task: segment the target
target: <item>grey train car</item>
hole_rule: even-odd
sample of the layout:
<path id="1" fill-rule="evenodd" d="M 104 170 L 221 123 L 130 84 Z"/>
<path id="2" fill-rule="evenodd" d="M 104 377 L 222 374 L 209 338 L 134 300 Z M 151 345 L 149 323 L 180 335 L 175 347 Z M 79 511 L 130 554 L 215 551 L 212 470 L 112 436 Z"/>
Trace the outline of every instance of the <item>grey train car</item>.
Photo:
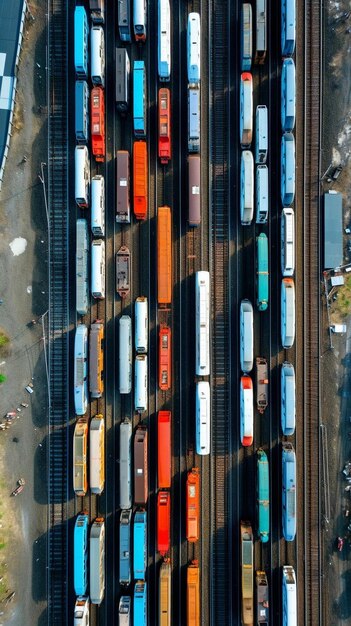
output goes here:
<path id="1" fill-rule="evenodd" d="M 132 425 L 129 419 L 125 419 L 120 425 L 120 440 L 119 461 L 120 459 L 119 468 L 119 482 L 120 490 L 119 505 L 121 509 L 129 509 L 132 505 L 132 494 L 131 471 L 131 449 Z"/>
<path id="2" fill-rule="evenodd" d="M 116 74 L 115 83 L 116 95 L 115 93 L 116 101 L 116 109 L 122 114 L 127 112 L 129 105 L 129 90 L 130 68 L 130 61 L 126 49 L 122 48 L 116 48 Z"/>
<path id="3" fill-rule="evenodd" d="M 199 225 L 201 220 L 201 160 L 199 155 L 190 155 L 188 158 L 188 186 L 189 190 L 188 201 L 189 205 L 188 209 L 189 211 L 188 216 L 189 226 L 194 227 Z"/>
<path id="4" fill-rule="evenodd" d="M 118 150 L 116 158 L 116 223 L 130 223 L 130 156 L 128 151 L 122 150 Z"/>
<path id="5" fill-rule="evenodd" d="M 135 505 L 146 505 L 148 498 L 148 430 L 144 427 L 138 427 L 135 433 L 134 442 L 134 501 Z"/>

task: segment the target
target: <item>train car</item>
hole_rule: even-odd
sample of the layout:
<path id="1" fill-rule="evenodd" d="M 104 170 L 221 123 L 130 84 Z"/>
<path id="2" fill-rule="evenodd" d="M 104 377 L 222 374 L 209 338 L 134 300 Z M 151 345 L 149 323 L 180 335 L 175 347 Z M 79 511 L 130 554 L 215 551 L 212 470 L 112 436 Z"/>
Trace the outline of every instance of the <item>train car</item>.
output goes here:
<path id="1" fill-rule="evenodd" d="M 293 133 L 284 133 L 281 142 L 281 198 L 283 207 L 289 206 L 294 202 L 295 192 L 295 141 Z"/>
<path id="2" fill-rule="evenodd" d="M 134 591 L 133 608 L 133 626 L 147 626 L 147 583 L 141 580 L 140 580 L 135 583 Z"/>
<path id="3" fill-rule="evenodd" d="M 118 626 L 132 626 L 131 605 L 131 597 L 123 595 L 120 599 L 119 604 L 119 608 L 118 613 L 119 617 Z"/>
<path id="4" fill-rule="evenodd" d="M 92 493 L 99 495 L 103 492 L 105 481 L 105 427 L 103 415 L 99 414 L 93 417 L 90 423 L 89 436 L 89 458 L 90 480 L 90 488 Z"/>
<path id="5" fill-rule="evenodd" d="M 122 509 L 130 509 L 132 506 L 132 478 L 131 474 L 132 458 L 132 424 L 130 420 L 126 418 L 120 425 L 119 430 L 119 507 Z"/>
<path id="6" fill-rule="evenodd" d="M 283 534 L 286 541 L 294 541 L 296 534 L 296 457 L 294 448 L 292 444 L 285 441 L 282 445 L 282 520 Z"/>
<path id="7" fill-rule="evenodd" d="M 172 228 L 171 209 L 167 206 L 158 207 L 157 216 L 157 296 L 158 304 L 163 305 L 171 304 L 172 300 Z"/>
<path id="8" fill-rule="evenodd" d="M 294 55 L 296 40 L 296 0 L 281 0 L 281 51 L 283 57 Z"/>
<path id="9" fill-rule="evenodd" d="M 91 181 L 91 228 L 93 236 L 101 237 L 105 237 L 105 183 L 103 175 L 95 175 Z"/>
<path id="10" fill-rule="evenodd" d="M 187 39 L 187 61 L 188 83 L 192 85 L 195 84 L 199 84 L 201 75 L 200 73 L 201 49 L 200 19 L 199 13 L 192 12 L 188 14 Z"/>
<path id="11" fill-rule="evenodd" d="M 141 580 L 145 579 L 145 576 L 147 564 L 147 516 L 146 511 L 140 510 L 135 512 L 133 531 L 133 578 L 137 580 Z"/>
<path id="12" fill-rule="evenodd" d="M 293 567 L 285 565 L 287 566 L 283 566 L 282 577 L 282 626 L 297 626 L 297 589 L 296 576 Z"/>
<path id="13" fill-rule="evenodd" d="M 172 463 L 171 454 L 171 411 L 159 411 L 158 414 L 158 489 L 169 489 L 171 486 L 171 461 Z"/>
<path id="14" fill-rule="evenodd" d="M 83 6 L 76 6 L 74 14 L 74 57 L 75 71 L 78 78 L 87 79 L 88 75 L 88 36 L 89 32 L 88 21 L 86 11 Z"/>
<path id="15" fill-rule="evenodd" d="M 267 106 L 263 105 L 258 105 L 256 108 L 256 125 L 255 140 L 256 138 L 255 147 L 255 160 L 256 164 L 265 164 L 267 159 L 268 149 L 268 111 Z"/>
<path id="16" fill-rule="evenodd" d="M 104 240 L 98 239 L 92 242 L 91 247 L 91 291 L 93 298 L 100 299 L 105 299 L 105 244 Z"/>
<path id="17" fill-rule="evenodd" d="M 136 298 L 135 305 L 135 349 L 137 353 L 147 353 L 148 349 L 148 302 L 147 297 L 141 296 Z"/>
<path id="18" fill-rule="evenodd" d="M 129 106 L 129 91 L 130 69 L 130 61 L 126 48 L 116 48 L 116 108 L 121 114 L 125 114 L 128 110 Z M 118 7 L 123 4 L 123 0 L 119 0 Z"/>
<path id="19" fill-rule="evenodd" d="M 159 80 L 163 82 L 170 80 L 171 68 L 171 33 L 170 10 L 170 4 L 169 0 L 158 0 L 158 72 Z"/>
<path id="20" fill-rule="evenodd" d="M 260 233 L 256 240 L 257 252 L 256 256 L 257 278 L 257 307 L 260 312 L 267 310 L 269 298 L 269 272 L 268 249 L 268 239 L 265 233 Z"/>
<path id="21" fill-rule="evenodd" d="M 241 154 L 240 183 L 240 206 L 241 224 L 244 226 L 250 226 L 252 221 L 254 210 L 254 161 L 252 153 L 247 150 L 243 150 Z"/>
<path id="22" fill-rule="evenodd" d="M 293 276 L 295 269 L 295 223 L 294 212 L 292 208 L 283 208 L 281 215 L 281 272 L 284 277 L 289 277 Z"/>
<path id="23" fill-rule="evenodd" d="M 144 61 L 138 61 L 134 61 L 133 70 L 133 125 L 134 135 L 139 138 L 146 137 L 146 110 L 147 106 L 146 85 L 146 73 Z"/>
<path id="24" fill-rule="evenodd" d="M 196 362 L 195 372 L 197 376 L 208 376 L 210 373 L 210 277 L 209 272 L 203 271 L 197 271 L 195 277 L 195 298 L 196 334 L 196 347 L 195 364 Z"/>
<path id="25" fill-rule="evenodd" d="M 296 88 L 295 65 L 293 58 L 288 58 L 283 61 L 281 79 L 281 123 L 283 132 L 289 132 L 293 131 L 295 125 L 296 103 Z"/>
<path id="26" fill-rule="evenodd" d="M 87 208 L 89 205 L 90 179 L 90 162 L 88 148 L 84 145 L 79 145 L 75 147 L 75 199 L 78 206 L 82 208 Z"/>
<path id="27" fill-rule="evenodd" d="M 130 316 L 122 315 L 119 321 L 119 392 L 122 394 L 128 394 L 131 392 L 132 384 L 132 325 Z"/>
<path id="28" fill-rule="evenodd" d="M 99 86 L 104 87 L 105 83 L 105 49 L 104 30 L 102 26 L 93 25 L 90 32 L 91 54 L 91 62 L 90 66 L 91 72 L 91 80 L 94 86 Z"/>
<path id="29" fill-rule="evenodd" d="M 89 303 L 89 294 L 88 271 L 89 240 L 87 220 L 83 219 L 78 219 L 76 225 L 76 310 L 78 314 L 83 315 L 87 314 Z"/>
<path id="30" fill-rule="evenodd" d="M 295 286 L 292 278 L 283 278 L 281 285 L 281 339 L 283 348 L 288 349 L 293 346 L 295 338 Z"/>
<path id="31" fill-rule="evenodd" d="M 135 430 L 134 443 L 134 501 L 135 505 L 146 505 L 148 498 L 148 431 L 146 427 L 140 426 Z"/>
<path id="32" fill-rule="evenodd" d="M 139 141 L 134 143 L 133 148 L 133 208 L 136 219 L 143 220 L 147 219 L 148 209 L 148 160 L 147 145 L 145 141 Z"/>
<path id="33" fill-rule="evenodd" d="M 251 73 L 247 72 L 242 72 L 240 80 L 240 143 L 242 148 L 246 149 L 250 148 L 252 141 L 253 113 L 253 86 Z"/>
<path id="34" fill-rule="evenodd" d="M 159 352 L 158 356 L 159 360 L 158 368 L 159 376 L 159 386 L 162 391 L 167 391 L 171 389 L 172 379 L 172 370 L 171 337 L 171 330 L 168 326 L 161 324 L 159 332 Z"/>
<path id="35" fill-rule="evenodd" d="M 256 169 L 256 224 L 267 223 L 268 219 L 269 207 L 269 186 L 268 167 L 265 165 L 258 165 Z"/>
<path id="36" fill-rule="evenodd" d="M 194 87 L 189 87 L 188 90 L 188 151 L 191 153 L 200 153 L 200 90 L 198 85 Z"/>
<path id="37" fill-rule="evenodd" d="M 91 325 L 89 337 L 89 390 L 92 398 L 100 398 L 104 391 L 104 325 L 99 319 Z"/>
<path id="38" fill-rule="evenodd" d="M 188 472 L 186 486 L 186 537 L 188 542 L 194 543 L 199 540 L 200 528 L 200 468 L 192 468 L 192 470 Z"/>
<path id="39" fill-rule="evenodd" d="M 269 477 L 269 467 L 267 455 L 264 450 L 260 448 L 257 452 L 257 504 L 258 516 L 257 514 L 258 522 L 258 537 L 262 543 L 267 543 L 269 540 L 270 518 L 270 500 Z"/>
<path id="40" fill-rule="evenodd" d="M 268 386 L 269 382 L 268 375 L 268 368 L 267 359 L 260 357 L 256 357 L 256 399 L 257 409 L 260 414 L 263 414 L 268 405 Z"/>
<path id="41" fill-rule="evenodd" d="M 89 569 L 90 573 L 90 600 L 92 604 L 100 605 L 104 597 L 105 587 L 105 525 L 104 518 L 100 517 L 93 522 L 90 533 L 90 543 L 89 547 L 90 561 L 90 565 Z"/>
<path id="42" fill-rule="evenodd" d="M 252 58 L 252 9 L 251 4 L 247 3 L 243 3 L 241 11 L 241 71 L 243 72 L 251 70 Z"/>
<path id="43" fill-rule="evenodd" d="M 128 151 L 122 150 L 118 150 L 116 156 L 116 222 L 124 224 L 125 223 L 130 224 L 130 156 Z"/>
<path id="44" fill-rule="evenodd" d="M 196 383 L 196 453 L 200 455 L 206 455 L 210 454 L 211 417 L 211 406 L 210 387 L 209 382 L 201 381 Z"/>
<path id="45" fill-rule="evenodd" d="M 119 0 L 117 4 L 118 10 L 118 24 L 119 34 L 120 40 L 124 42 L 131 43 L 132 39 L 131 28 L 131 0 Z"/>
<path id="46" fill-rule="evenodd" d="M 77 143 L 87 143 L 89 138 L 89 89 L 86 81 L 82 80 L 76 81 L 75 90 L 75 134 Z"/>
<path id="47" fill-rule="evenodd" d="M 267 576 L 265 572 L 257 570 L 255 578 L 256 584 L 256 605 L 257 625 L 267 626 L 270 622 L 269 607 L 269 590 Z"/>
<path id="48" fill-rule="evenodd" d="M 245 298 L 241 303 L 240 308 L 240 360 L 241 368 L 244 373 L 249 373 L 253 367 L 253 350 L 254 346 L 253 327 L 253 308 L 251 302 Z"/>
<path id="49" fill-rule="evenodd" d="M 293 435 L 295 431 L 296 411 L 296 396 L 295 373 L 294 366 L 290 363 L 284 362 L 281 367 L 281 421 L 282 431 L 285 436 Z"/>
<path id="50" fill-rule="evenodd" d="M 249 522 L 241 521 L 240 525 L 241 547 L 241 583 L 242 601 L 241 605 L 242 611 L 242 625 L 252 626 L 254 622 L 253 582 L 253 535 L 251 525 Z"/>
<path id="51" fill-rule="evenodd" d="M 144 43 L 146 40 L 147 31 L 146 33 L 147 19 L 147 7 L 146 0 L 134 0 L 133 5 L 133 24 L 135 40 L 138 42 Z"/>
<path id="52" fill-rule="evenodd" d="M 89 626 L 89 598 L 80 596 L 76 600 L 74 610 L 74 618 L 73 622 L 74 626 Z"/>
<path id="53" fill-rule="evenodd" d="M 170 536 L 171 532 L 170 528 L 171 524 L 171 507 L 170 492 L 159 490 L 157 498 L 157 550 L 164 558 L 170 549 Z"/>
<path id="54" fill-rule="evenodd" d="M 88 538 L 89 516 L 87 513 L 83 512 L 77 516 L 74 529 L 74 552 L 73 556 L 74 574 L 74 591 L 77 596 L 85 596 L 87 592 L 88 582 Z"/>
<path id="55" fill-rule="evenodd" d="M 86 413 L 88 405 L 88 364 L 88 330 L 86 325 L 82 324 L 77 326 L 75 334 L 74 357 L 74 395 L 75 413 L 78 415 L 83 415 Z"/>
<path id="56" fill-rule="evenodd" d="M 188 222 L 190 227 L 196 227 L 200 224 L 201 218 L 201 160 L 199 155 L 189 155 L 188 160 Z"/>
<path id="57" fill-rule="evenodd" d="M 91 18 L 93 24 L 103 24 L 104 22 L 105 6 L 105 0 L 89 0 L 89 5 Z"/>
<path id="58" fill-rule="evenodd" d="M 266 0 L 256 0 L 256 39 L 255 62 L 257 64 L 264 64 L 267 48 L 267 27 L 266 23 L 267 19 L 266 15 Z"/>
<path id="59" fill-rule="evenodd" d="M 126 298 L 130 291 L 131 267 L 131 257 L 129 249 L 127 246 L 121 246 L 121 248 L 117 251 L 116 256 L 116 290 L 119 295 L 122 299 Z"/>
<path id="60" fill-rule="evenodd" d="M 200 570 L 198 565 L 198 561 L 194 560 L 187 567 L 187 626 L 200 626 L 201 613 L 200 594 Z"/>
<path id="61" fill-rule="evenodd" d="M 244 447 L 251 446 L 253 442 L 253 386 L 252 379 L 247 375 L 241 376 L 240 385 L 240 436 L 241 442 Z"/>
<path id="62" fill-rule="evenodd" d="M 159 124 L 158 127 L 159 131 L 158 138 L 158 154 L 161 163 L 167 165 L 171 157 L 171 99 L 170 90 L 167 88 L 160 88 L 158 94 L 158 110 L 159 116 L 158 120 Z"/>
<path id="63" fill-rule="evenodd" d="M 92 152 L 97 162 L 105 162 L 105 107 L 104 90 L 100 87 L 93 87 L 91 94 L 91 130 Z"/>
<path id="64" fill-rule="evenodd" d="M 131 523 L 132 509 L 127 510 L 122 510 L 121 512 L 119 526 L 119 583 L 124 586 L 129 585 L 131 581 Z"/>
<path id="65" fill-rule="evenodd" d="M 85 496 L 88 489 L 87 468 L 87 453 L 88 431 L 88 424 L 86 418 L 79 418 L 76 422 L 73 439 L 73 488 L 77 496 Z"/>
<path id="66" fill-rule="evenodd" d="M 171 607 L 171 566 L 168 559 L 161 564 L 159 576 L 159 591 L 158 614 L 158 622 L 159 626 L 171 626 L 171 614 L 172 616 Z"/>

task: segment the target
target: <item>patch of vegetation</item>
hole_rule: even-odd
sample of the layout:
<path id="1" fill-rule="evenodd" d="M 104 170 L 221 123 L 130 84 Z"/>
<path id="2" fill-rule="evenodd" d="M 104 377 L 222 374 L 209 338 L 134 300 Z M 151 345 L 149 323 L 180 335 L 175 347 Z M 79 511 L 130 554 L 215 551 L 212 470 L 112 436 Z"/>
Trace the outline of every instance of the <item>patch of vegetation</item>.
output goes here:
<path id="1" fill-rule="evenodd" d="M 339 287 L 337 293 L 337 299 L 332 303 L 331 308 L 331 312 L 338 314 L 343 318 L 344 318 L 351 313 L 351 276 L 348 276 L 345 281 L 344 285 Z"/>
<path id="2" fill-rule="evenodd" d="M 11 345 L 10 343 L 10 339 L 6 333 L 1 329 L 0 330 L 0 357 L 5 357 L 9 356 L 10 352 Z"/>

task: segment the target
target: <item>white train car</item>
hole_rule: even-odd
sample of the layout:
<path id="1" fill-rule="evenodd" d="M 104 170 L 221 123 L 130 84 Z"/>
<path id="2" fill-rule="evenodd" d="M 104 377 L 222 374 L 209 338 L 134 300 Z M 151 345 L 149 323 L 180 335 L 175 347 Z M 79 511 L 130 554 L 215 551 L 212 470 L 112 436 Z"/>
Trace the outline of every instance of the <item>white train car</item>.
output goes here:
<path id="1" fill-rule="evenodd" d="M 253 441 L 253 415 L 254 411 L 253 404 L 253 386 L 252 379 L 247 375 L 241 376 L 240 385 L 240 437 L 242 445 L 246 447 L 252 445 Z"/>
<path id="2" fill-rule="evenodd" d="M 130 316 L 126 315 L 122 315 L 119 321 L 119 392 L 122 394 L 128 394 L 131 392 L 132 384 L 132 324 Z"/>
<path id="3" fill-rule="evenodd" d="M 295 372 L 294 367 L 291 363 L 283 362 L 281 369 L 281 421 L 282 431 L 285 436 L 293 435 L 295 431 L 296 415 L 296 395 Z"/>
<path id="4" fill-rule="evenodd" d="M 289 277 L 293 276 L 295 269 L 295 225 L 294 210 L 291 208 L 283 208 L 281 215 L 281 272 L 284 277 Z"/>
<path id="5" fill-rule="evenodd" d="M 209 272 L 203 271 L 198 271 L 195 277 L 195 301 L 196 329 L 196 365 L 195 372 L 197 376 L 206 376 L 210 374 L 210 277 Z"/>
<path id="6" fill-rule="evenodd" d="M 75 198 L 77 205 L 83 208 L 87 208 L 89 205 L 90 181 L 90 161 L 88 148 L 84 145 L 79 145 L 75 147 Z"/>
<path id="7" fill-rule="evenodd" d="M 147 411 L 148 405 L 148 361 L 146 355 L 137 355 L 135 359 L 135 411 L 141 413 Z"/>
<path id="8" fill-rule="evenodd" d="M 90 535 L 90 544 L 89 548 L 90 562 L 90 601 L 94 604 L 100 605 L 104 597 L 105 587 L 105 527 L 104 518 L 96 518 L 91 528 Z"/>
<path id="9" fill-rule="evenodd" d="M 89 437 L 89 462 L 90 488 L 92 493 L 100 495 L 104 489 L 105 477 L 105 430 L 104 419 L 102 415 L 95 415 L 90 422 Z"/>
<path id="10" fill-rule="evenodd" d="M 101 175 L 96 175 L 91 180 L 91 228 L 93 236 L 104 237 L 105 233 L 105 188 L 104 177 Z"/>
<path id="11" fill-rule="evenodd" d="M 269 182 L 268 169 L 267 165 L 258 165 L 256 169 L 255 191 L 256 199 L 256 223 L 258 224 L 267 223 L 269 210 Z"/>
<path id="12" fill-rule="evenodd" d="M 281 339 L 283 348 L 288 349 L 293 346 L 295 338 L 295 286 L 292 278 L 283 278 L 281 285 Z"/>
<path id="13" fill-rule="evenodd" d="M 268 110 L 266 105 L 258 105 L 256 108 L 256 131 L 255 136 L 256 140 L 255 149 L 255 160 L 256 164 L 265 164 L 267 159 L 268 147 Z"/>
<path id="14" fill-rule="evenodd" d="M 90 246 L 88 231 L 87 219 L 78 219 L 76 225 L 76 309 L 78 314 L 83 315 L 87 314 L 89 303 L 88 265 L 89 246 Z"/>
<path id="15" fill-rule="evenodd" d="M 74 626 L 89 626 L 89 598 L 80 596 L 76 600 L 74 610 L 74 623 L 73 621 Z"/>
<path id="16" fill-rule="evenodd" d="M 147 297 L 141 296 L 136 299 L 135 304 L 135 349 L 137 353 L 147 353 L 148 349 L 148 302 Z"/>
<path id="17" fill-rule="evenodd" d="M 250 3 L 243 3 L 241 10 L 241 71 L 250 71 L 252 62 L 252 35 L 253 37 L 252 28 L 252 7 Z"/>
<path id="18" fill-rule="evenodd" d="M 93 297 L 97 299 L 101 299 L 105 298 L 105 242 L 100 239 L 92 241 L 91 250 L 91 292 Z"/>
<path id="19" fill-rule="evenodd" d="M 121 596 L 119 603 L 119 609 L 118 613 L 119 615 L 119 619 L 118 626 L 131 626 L 132 623 L 131 618 L 131 596 Z"/>
<path id="20" fill-rule="evenodd" d="M 105 50 L 104 31 L 102 26 L 92 25 L 90 36 L 91 38 L 91 65 L 90 63 L 91 71 L 91 79 L 94 86 L 99 86 L 104 87 L 105 83 Z"/>
<path id="21" fill-rule="evenodd" d="M 250 225 L 252 221 L 254 212 L 254 161 L 252 153 L 247 150 L 243 150 L 241 154 L 240 185 L 240 207 L 241 223 L 244 227 Z"/>
<path id="22" fill-rule="evenodd" d="M 170 4 L 169 0 L 158 0 L 158 73 L 160 81 L 165 82 L 170 80 L 171 70 L 171 33 L 170 10 Z"/>
<path id="23" fill-rule="evenodd" d="M 211 419 L 211 408 L 210 387 L 209 382 L 201 381 L 196 383 L 196 453 L 200 455 L 206 455 L 210 454 Z"/>
<path id="24" fill-rule="evenodd" d="M 250 148 L 252 141 L 253 119 L 253 82 L 251 73 L 247 72 L 242 72 L 240 80 L 240 143 L 242 148 L 245 149 Z"/>
<path id="25" fill-rule="evenodd" d="M 281 0 L 281 51 L 283 57 L 294 55 L 296 40 L 296 0 Z"/>
<path id="26" fill-rule="evenodd" d="M 199 87 L 194 87 L 192 88 L 188 88 L 188 151 L 191 153 L 198 153 L 200 150 L 200 128 L 201 124 L 200 119 L 200 91 Z"/>
<path id="27" fill-rule="evenodd" d="M 297 593 L 296 576 L 293 567 L 289 566 L 283 566 L 282 579 L 282 626 L 297 626 Z"/>
<path id="28" fill-rule="evenodd" d="M 254 335 L 253 332 L 253 308 L 251 303 L 247 298 L 241 301 L 240 310 L 240 360 L 241 368 L 244 373 L 248 373 L 252 370 L 253 366 Z"/>
<path id="29" fill-rule="evenodd" d="M 131 468 L 131 463 L 132 453 L 131 449 L 132 433 L 132 425 L 129 419 L 125 419 L 120 425 L 119 452 L 119 505 L 121 509 L 130 509 L 132 506 L 132 491 Z"/>
<path id="30" fill-rule="evenodd" d="M 82 324 L 77 327 L 75 335 L 74 356 L 74 393 L 75 413 L 78 415 L 83 415 L 86 413 L 88 405 L 88 330 L 86 325 Z"/>
<path id="31" fill-rule="evenodd" d="M 200 83 L 200 61 L 201 57 L 200 52 L 201 43 L 200 24 L 200 14 L 192 12 L 188 16 L 187 39 L 187 60 L 188 82 L 191 84 L 195 84 Z"/>

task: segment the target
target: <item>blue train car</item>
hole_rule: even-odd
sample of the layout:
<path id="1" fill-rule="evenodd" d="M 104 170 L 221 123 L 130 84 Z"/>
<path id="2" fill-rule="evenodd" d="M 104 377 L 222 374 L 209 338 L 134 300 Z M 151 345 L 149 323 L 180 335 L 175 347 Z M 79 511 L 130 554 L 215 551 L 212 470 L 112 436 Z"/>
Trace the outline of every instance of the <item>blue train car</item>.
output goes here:
<path id="1" fill-rule="evenodd" d="M 137 511 L 134 516 L 133 539 L 133 575 L 136 580 L 145 578 L 145 574 L 147 563 L 147 518 L 146 511 Z"/>
<path id="2" fill-rule="evenodd" d="M 295 50 L 296 36 L 296 0 L 282 0 L 281 5 L 281 49 L 283 57 L 293 55 Z"/>
<path id="3" fill-rule="evenodd" d="M 259 311 L 264 311 L 268 309 L 269 293 L 269 273 L 268 250 L 268 239 L 266 234 L 262 233 L 256 238 L 257 252 L 256 260 L 257 264 L 257 306 Z"/>
<path id="4" fill-rule="evenodd" d="M 76 596 L 82 596 L 86 595 L 88 583 L 88 534 L 89 518 L 88 514 L 82 513 L 77 516 L 74 529 L 74 588 Z"/>
<path id="5" fill-rule="evenodd" d="M 257 496 L 258 518 L 258 537 L 263 544 L 269 541 L 270 511 L 270 501 L 269 478 L 269 468 L 268 459 L 266 453 L 260 448 L 257 452 Z"/>
<path id="6" fill-rule="evenodd" d="M 294 129 L 295 123 L 296 99 L 296 91 L 295 86 L 296 82 L 295 73 L 295 62 L 290 58 L 283 61 L 281 80 L 281 121 L 283 132 L 290 132 Z"/>
<path id="7" fill-rule="evenodd" d="M 251 4 L 247 3 L 243 3 L 242 7 L 241 24 L 241 70 L 242 72 L 251 70 L 252 58 L 252 9 Z"/>
<path id="8" fill-rule="evenodd" d="M 119 581 L 121 585 L 129 585 L 131 581 L 130 541 L 131 519 L 132 512 L 130 508 L 129 510 L 122 510 L 120 518 L 120 533 L 119 540 L 120 538 L 119 549 Z"/>
<path id="9" fill-rule="evenodd" d="M 89 34 L 88 21 L 86 11 L 83 6 L 78 6 L 75 8 L 74 19 L 74 56 L 75 70 L 78 78 L 86 79 L 88 76 L 88 32 Z"/>
<path id="10" fill-rule="evenodd" d="M 147 583 L 139 580 L 135 584 L 134 590 L 133 611 L 133 626 L 147 626 Z"/>
<path id="11" fill-rule="evenodd" d="M 284 133 L 281 142 L 281 198 L 283 207 L 288 207 L 294 202 L 295 190 L 295 140 L 292 133 Z"/>
<path id="12" fill-rule="evenodd" d="M 75 94 L 75 134 L 77 143 L 87 143 L 89 138 L 88 136 L 89 128 L 89 89 L 86 81 L 76 81 Z"/>
<path id="13" fill-rule="evenodd" d="M 134 61 L 133 74 L 133 121 L 134 135 L 137 137 L 146 137 L 146 74 L 144 61 Z"/>
<path id="14" fill-rule="evenodd" d="M 292 444 L 286 442 L 282 444 L 282 520 L 283 534 L 286 541 L 292 541 L 295 539 L 296 531 L 296 458 L 295 451 Z"/>

